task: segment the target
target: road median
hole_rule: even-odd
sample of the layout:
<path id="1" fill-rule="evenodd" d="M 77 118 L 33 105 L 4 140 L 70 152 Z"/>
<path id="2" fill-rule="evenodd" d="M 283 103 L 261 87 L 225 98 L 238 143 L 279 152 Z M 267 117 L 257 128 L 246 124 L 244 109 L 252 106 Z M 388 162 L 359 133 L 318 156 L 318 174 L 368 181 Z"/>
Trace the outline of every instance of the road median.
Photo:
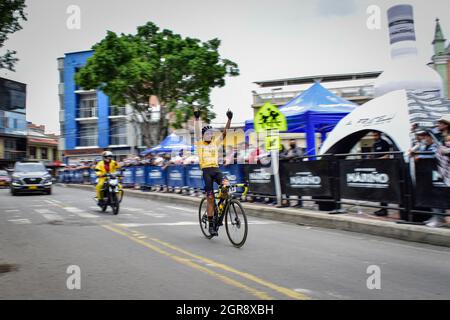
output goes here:
<path id="1" fill-rule="evenodd" d="M 277 221 L 286 222 L 309 226 L 341 230 L 397 239 L 434 245 L 450 247 L 450 229 L 444 228 L 431 228 L 424 226 L 400 224 L 390 221 L 371 220 L 366 218 L 356 217 L 344 214 L 340 215 L 332 215 L 325 212 L 320 212 L 306 209 L 290 208 L 277 208 L 272 206 L 248 203 L 242 203 L 247 213 L 251 216 L 259 217 Z M 198 197 L 176 194 L 172 193 L 148 192 L 126 189 L 126 196 L 153 200 L 166 201 L 171 203 L 193 205 L 198 205 L 202 199 Z M 59 184 L 60 186 L 94 191 L 94 187 L 90 185 Z"/>

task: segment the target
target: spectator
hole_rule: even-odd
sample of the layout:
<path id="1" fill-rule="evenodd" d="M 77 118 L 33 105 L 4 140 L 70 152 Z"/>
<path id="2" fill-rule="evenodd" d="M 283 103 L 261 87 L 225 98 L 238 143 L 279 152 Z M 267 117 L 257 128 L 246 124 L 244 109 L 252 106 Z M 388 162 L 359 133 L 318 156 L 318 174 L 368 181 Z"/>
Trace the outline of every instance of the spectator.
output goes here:
<path id="1" fill-rule="evenodd" d="M 443 115 L 437 122 L 437 132 L 434 134 L 441 145 L 444 145 L 450 132 L 449 133 L 450 119 L 450 115 Z"/>
<path id="2" fill-rule="evenodd" d="M 438 161 L 438 170 L 443 179 L 444 182 L 447 187 L 450 187 L 450 135 L 448 135 L 444 145 L 439 147 L 438 151 L 436 154 Z"/>
<path id="3" fill-rule="evenodd" d="M 411 156 L 413 156 L 416 162 L 421 160 L 419 159 L 432 159 L 436 157 L 436 153 L 438 152 L 439 148 L 438 144 L 433 140 L 433 137 L 430 132 L 426 131 L 420 131 L 417 135 L 419 139 L 420 143 L 417 153 L 411 151 Z M 446 222 L 445 217 L 434 214 L 430 220 L 425 221 L 425 224 L 430 227 L 439 227 L 443 226 Z M 441 209 L 431 209 L 432 212 L 437 213 L 444 213 L 445 211 Z"/>
<path id="4" fill-rule="evenodd" d="M 374 153 L 378 153 L 373 156 L 374 159 L 389 159 L 391 155 L 387 154 L 382 154 L 385 152 L 390 152 L 391 150 L 391 146 L 386 140 L 382 139 L 381 134 L 380 132 L 374 130 L 373 135 L 375 141 L 373 145 L 372 150 Z M 374 215 L 382 217 L 383 216 L 388 216 L 388 211 L 386 208 L 382 208 L 375 212 L 374 211 Z M 383 207 L 388 207 L 388 203 L 383 202 L 379 205 Z"/>
<path id="5" fill-rule="evenodd" d="M 417 154 L 413 152 L 411 153 L 413 157 L 414 157 L 416 161 L 420 159 L 431 159 L 435 158 L 435 155 L 439 147 L 434 141 L 432 136 L 430 132 L 426 131 L 420 131 L 416 134 L 419 140 L 419 146 L 417 150 Z"/>
<path id="6" fill-rule="evenodd" d="M 295 139 L 291 139 L 289 143 L 289 149 L 286 150 L 283 155 L 283 159 L 287 160 L 292 161 L 298 158 L 303 157 L 303 150 L 299 147 L 297 146 L 297 142 Z"/>

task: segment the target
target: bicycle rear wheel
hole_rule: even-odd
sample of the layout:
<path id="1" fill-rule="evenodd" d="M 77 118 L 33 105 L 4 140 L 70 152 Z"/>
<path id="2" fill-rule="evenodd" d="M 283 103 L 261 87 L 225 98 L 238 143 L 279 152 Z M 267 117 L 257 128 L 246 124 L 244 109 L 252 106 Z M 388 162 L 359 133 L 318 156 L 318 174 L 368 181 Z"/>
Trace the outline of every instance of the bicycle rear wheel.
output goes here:
<path id="1" fill-rule="evenodd" d="M 232 199 L 229 204 L 225 217 L 225 224 L 227 235 L 230 241 L 235 247 L 239 248 L 243 246 L 246 240 L 248 232 L 248 224 L 246 215 L 244 210 L 241 204 L 238 200 Z"/>
<path id="2" fill-rule="evenodd" d="M 209 232 L 208 220 L 207 211 L 207 202 L 205 197 L 201 201 L 199 208 L 199 222 L 201 230 L 203 234 L 207 239 L 211 239 L 213 237 Z"/>

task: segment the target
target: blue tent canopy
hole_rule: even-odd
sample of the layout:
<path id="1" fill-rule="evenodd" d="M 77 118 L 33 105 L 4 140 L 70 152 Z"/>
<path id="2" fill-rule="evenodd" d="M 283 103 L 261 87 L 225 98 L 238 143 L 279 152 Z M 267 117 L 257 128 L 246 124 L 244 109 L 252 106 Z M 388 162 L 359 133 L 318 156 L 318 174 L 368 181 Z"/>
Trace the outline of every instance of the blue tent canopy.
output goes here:
<path id="1" fill-rule="evenodd" d="M 307 155 L 315 155 L 316 151 L 316 146 L 315 133 L 318 132 L 322 134 L 322 142 L 324 141 L 327 133 L 333 130 L 338 122 L 357 107 L 357 105 L 342 98 L 336 95 L 325 88 L 318 82 L 285 105 L 278 109 L 286 116 L 288 124 L 288 133 L 306 133 L 307 145 Z M 254 129 L 253 120 L 246 121 L 245 130 Z"/>
<path id="2" fill-rule="evenodd" d="M 183 138 L 184 137 L 179 136 L 174 133 L 172 133 L 163 140 L 160 144 L 153 148 L 150 148 L 142 152 L 141 155 L 144 156 L 148 155 L 150 153 L 169 153 L 175 150 L 175 151 L 180 150 L 188 150 L 193 151 L 194 149 L 193 145 L 186 144 Z"/>

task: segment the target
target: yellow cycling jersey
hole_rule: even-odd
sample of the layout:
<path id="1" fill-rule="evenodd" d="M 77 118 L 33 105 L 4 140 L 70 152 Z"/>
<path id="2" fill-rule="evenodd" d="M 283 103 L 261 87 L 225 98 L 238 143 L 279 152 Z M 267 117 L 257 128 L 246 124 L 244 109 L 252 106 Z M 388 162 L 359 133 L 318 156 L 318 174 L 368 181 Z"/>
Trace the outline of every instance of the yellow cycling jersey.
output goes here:
<path id="1" fill-rule="evenodd" d="M 106 174 L 107 172 L 105 168 L 105 165 L 103 160 L 97 164 L 95 169 L 96 171 L 96 175 L 98 176 L 102 175 L 102 176 Z M 121 168 L 120 167 L 118 163 L 116 161 L 112 160 L 111 160 L 109 164 L 109 173 L 115 173 L 117 169 Z"/>
<path id="2" fill-rule="evenodd" d="M 219 167 L 219 147 L 221 143 L 221 139 L 213 139 L 210 144 L 203 141 L 199 141 L 196 145 L 199 158 L 199 164 L 201 169 L 215 167 Z"/>

